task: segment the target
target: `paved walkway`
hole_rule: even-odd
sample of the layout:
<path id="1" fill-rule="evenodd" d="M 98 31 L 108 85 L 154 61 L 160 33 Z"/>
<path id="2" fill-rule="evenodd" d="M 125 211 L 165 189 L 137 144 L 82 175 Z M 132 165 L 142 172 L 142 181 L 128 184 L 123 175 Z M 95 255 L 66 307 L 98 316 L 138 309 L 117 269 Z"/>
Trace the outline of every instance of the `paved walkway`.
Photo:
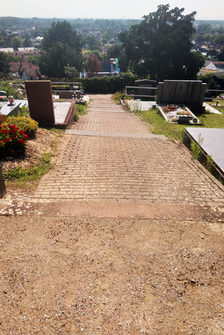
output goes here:
<path id="1" fill-rule="evenodd" d="M 65 140 L 60 150 L 60 154 L 56 162 L 56 167 L 42 179 L 36 193 L 36 197 L 40 199 L 57 200 L 67 199 L 80 201 L 121 202 L 156 203 L 166 203 L 196 205 L 224 205 L 224 196 L 223 187 L 193 159 L 186 148 L 181 147 L 164 137 L 151 134 L 149 126 L 143 123 L 137 116 L 124 110 L 113 102 L 110 95 L 95 95 L 91 103 L 87 114 L 81 117 L 79 122 L 66 132 Z"/>

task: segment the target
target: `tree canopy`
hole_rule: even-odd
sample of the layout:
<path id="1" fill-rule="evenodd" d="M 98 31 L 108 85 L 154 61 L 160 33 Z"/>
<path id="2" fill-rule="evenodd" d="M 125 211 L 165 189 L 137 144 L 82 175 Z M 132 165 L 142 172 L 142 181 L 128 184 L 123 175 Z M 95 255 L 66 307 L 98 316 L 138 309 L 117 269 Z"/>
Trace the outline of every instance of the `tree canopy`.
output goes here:
<path id="1" fill-rule="evenodd" d="M 191 52 L 192 44 L 191 39 L 194 32 L 193 23 L 196 12 L 191 13 L 183 16 L 184 8 L 180 8 L 169 9 L 169 5 L 159 5 L 157 11 L 145 16 L 141 23 L 133 26 L 127 31 L 120 34 L 120 38 L 128 61 L 130 70 L 139 75 L 143 76 L 150 75 L 151 79 L 159 80 L 168 79 L 180 79 L 195 78 L 199 69 L 203 66 L 204 60 L 200 53 Z"/>
<path id="2" fill-rule="evenodd" d="M 3 52 L 0 52 L 0 73 L 5 74 L 7 74 L 9 71 L 9 58 L 7 54 Z"/>
<path id="3" fill-rule="evenodd" d="M 83 61 L 81 52 L 82 46 L 81 38 L 68 22 L 64 21 L 62 22 L 53 23 L 51 28 L 45 33 L 42 43 L 42 52 L 40 60 L 40 68 L 42 73 L 48 76 L 55 77 L 64 77 L 66 74 L 66 67 L 70 66 L 81 72 Z"/>

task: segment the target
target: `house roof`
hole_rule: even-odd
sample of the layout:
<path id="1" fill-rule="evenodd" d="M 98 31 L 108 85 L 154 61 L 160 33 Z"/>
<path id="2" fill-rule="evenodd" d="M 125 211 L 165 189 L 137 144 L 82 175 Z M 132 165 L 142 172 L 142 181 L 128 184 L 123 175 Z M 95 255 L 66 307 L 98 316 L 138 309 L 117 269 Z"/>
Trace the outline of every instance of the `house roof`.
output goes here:
<path id="1" fill-rule="evenodd" d="M 38 65 L 35 65 L 30 62 L 11 62 L 10 65 L 10 72 L 15 73 L 20 73 L 20 75 L 25 71 L 27 76 L 31 78 L 36 78 L 41 76 Z"/>

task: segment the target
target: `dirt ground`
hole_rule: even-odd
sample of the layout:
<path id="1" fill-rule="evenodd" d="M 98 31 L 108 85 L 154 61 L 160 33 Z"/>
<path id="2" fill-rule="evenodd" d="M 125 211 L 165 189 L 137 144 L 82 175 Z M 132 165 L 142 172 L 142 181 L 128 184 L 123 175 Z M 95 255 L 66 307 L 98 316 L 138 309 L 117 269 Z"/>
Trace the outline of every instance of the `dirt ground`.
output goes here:
<path id="1" fill-rule="evenodd" d="M 6 196 L 0 200 L 0 335 L 224 335 L 224 224 L 223 189 L 203 170 L 199 168 L 187 158 L 190 173 L 193 169 L 202 179 L 197 176 L 194 188 L 190 185 L 187 190 L 194 204 L 175 201 L 183 185 L 175 182 L 176 174 L 166 173 L 156 196 L 157 201 L 139 202 L 134 198 L 124 202 L 122 196 L 115 202 L 106 201 L 106 197 L 102 196 L 99 201 L 79 201 L 71 197 L 67 199 L 41 198 L 36 197 L 33 189 L 29 191 L 8 187 Z M 29 166 L 48 149 L 56 150 L 51 143 L 55 143 L 54 135 L 39 132 L 35 141 L 30 141 L 25 162 L 16 162 L 24 167 Z M 95 114 L 95 120 L 77 126 L 101 127 L 105 123 L 109 133 L 128 127 L 128 122 L 118 121 L 124 114 L 111 112 L 105 116 L 98 110 Z M 96 150 L 91 147 L 94 138 L 91 138 L 90 145 L 79 146 L 84 150 L 74 148 L 72 159 L 80 154 L 78 162 L 84 162 L 81 170 L 78 164 L 78 171 L 85 171 L 88 161 L 83 159 L 96 151 L 96 156 L 102 151 L 97 143 Z M 175 157 L 165 160 L 164 152 L 158 147 L 151 146 L 154 154 L 167 172 Z M 176 186 L 174 197 L 168 189 L 166 196 L 167 202 L 161 201 L 165 183 Z M 118 172 L 116 178 L 111 181 L 105 177 L 105 195 L 114 185 L 113 181 L 121 176 Z M 68 178 L 68 185 L 74 188 L 70 195 L 77 191 L 77 181 Z M 57 153 L 63 150 L 65 136 L 61 138 L 57 147 Z M 66 165 L 61 180 L 65 181 L 70 165 Z M 70 154 L 70 148 L 65 154 L 63 164 L 57 164 L 60 170 Z M 96 159 L 96 166 L 106 166 L 105 154 L 99 164 Z M 88 179 L 84 178 L 80 189 L 86 194 L 85 189 Z M 9 162 L 4 165 L 4 169 L 13 167 L 15 162 Z M 201 200 L 207 197 L 210 203 L 203 205 Z M 96 182 L 94 194 L 100 191 Z M 128 139 L 132 144 L 140 139 Z M 180 157 L 180 169 L 185 164 Z M 113 152 L 110 145 L 108 160 Z M 152 186 L 156 176 L 151 176 Z M 129 158 L 123 164 L 128 167 Z M 118 146 L 119 162 L 121 150 Z M 57 177 L 50 188 L 57 183 Z M 120 189 L 122 183 L 116 182 Z M 51 173 L 57 173 L 56 167 Z M 110 107 L 106 100 L 104 105 Z M 135 126 L 139 129 L 137 120 Z M 148 172 L 146 182 L 150 177 Z M 140 194 L 144 187 L 140 187 Z"/>
<path id="2" fill-rule="evenodd" d="M 20 217 L 2 217 L 0 223 L 0 335 L 11 335 L 45 334 L 50 335 L 68 334 L 87 335 L 116 334 L 120 335 L 157 334 L 187 334 L 219 335 L 224 334 L 224 251 L 223 247 L 224 227 L 222 223 L 165 220 L 106 218 L 44 217 L 40 216 Z"/>

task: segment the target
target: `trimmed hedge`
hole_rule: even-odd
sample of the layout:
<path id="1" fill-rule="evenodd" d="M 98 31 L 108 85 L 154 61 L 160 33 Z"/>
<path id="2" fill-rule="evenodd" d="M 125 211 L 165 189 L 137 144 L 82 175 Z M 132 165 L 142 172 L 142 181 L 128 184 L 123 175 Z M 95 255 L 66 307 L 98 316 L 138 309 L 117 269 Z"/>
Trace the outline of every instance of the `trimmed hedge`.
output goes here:
<path id="1" fill-rule="evenodd" d="M 121 75 L 117 76 L 106 76 L 100 77 L 86 78 L 82 80 L 82 86 L 86 93 L 114 93 L 118 91 L 123 91 L 125 88 L 125 86 L 133 85 L 135 80 L 138 78 L 134 75 L 130 73 L 122 73 Z"/>
<path id="2" fill-rule="evenodd" d="M 65 78 L 61 79 L 57 78 L 50 78 L 52 82 L 53 81 L 58 81 L 81 82 L 83 90 L 87 93 L 114 93 L 118 91 L 123 91 L 125 88 L 125 86 L 129 86 L 133 85 L 135 80 L 139 78 L 135 75 L 131 73 L 121 73 L 120 75 L 110 76 L 97 77 L 81 79 L 74 78 L 69 80 Z"/>

